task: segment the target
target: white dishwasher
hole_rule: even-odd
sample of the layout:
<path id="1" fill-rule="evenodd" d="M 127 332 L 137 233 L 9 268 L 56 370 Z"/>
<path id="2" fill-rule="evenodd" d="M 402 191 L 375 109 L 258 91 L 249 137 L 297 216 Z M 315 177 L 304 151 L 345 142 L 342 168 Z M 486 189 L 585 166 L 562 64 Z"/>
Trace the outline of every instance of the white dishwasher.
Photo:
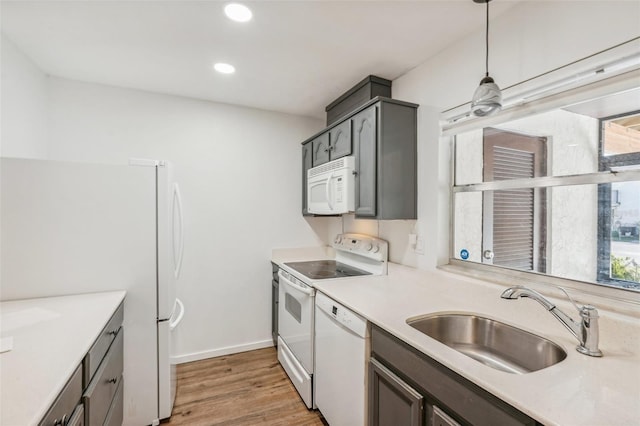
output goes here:
<path id="1" fill-rule="evenodd" d="M 370 337 L 366 320 L 318 291 L 316 295 L 315 352 L 315 369 L 314 380 L 316 405 L 324 417 L 331 426 L 356 426 L 365 424 L 366 397 L 367 391 L 367 365 Z"/>

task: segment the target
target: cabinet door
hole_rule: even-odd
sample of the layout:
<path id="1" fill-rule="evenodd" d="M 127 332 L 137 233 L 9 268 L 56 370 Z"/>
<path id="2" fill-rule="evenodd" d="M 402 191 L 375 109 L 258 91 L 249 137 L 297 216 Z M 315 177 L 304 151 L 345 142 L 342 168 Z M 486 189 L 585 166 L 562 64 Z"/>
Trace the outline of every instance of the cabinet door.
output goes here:
<path id="1" fill-rule="evenodd" d="M 352 150 L 351 120 L 346 120 L 329 131 L 330 151 L 330 159 L 332 160 L 340 158 L 351 154 Z"/>
<path id="2" fill-rule="evenodd" d="M 354 151 L 356 175 L 355 184 L 355 212 L 356 216 L 375 217 L 377 212 L 376 208 L 377 184 L 377 107 L 374 105 L 367 109 L 360 112 L 352 118 Z"/>
<path id="3" fill-rule="evenodd" d="M 369 426 L 423 426 L 423 397 L 415 390 L 372 357 L 369 364 Z"/>
<path id="4" fill-rule="evenodd" d="M 323 164 L 329 161 L 330 157 L 329 133 L 327 132 L 321 135 L 312 141 L 313 153 L 313 158 L 312 163 L 313 167 L 318 165 Z"/>
<path id="5" fill-rule="evenodd" d="M 84 426 L 85 424 L 84 413 L 84 408 L 82 404 L 79 404 L 76 408 L 72 416 L 69 420 L 66 426 Z"/>
<path id="6" fill-rule="evenodd" d="M 275 346 L 277 346 L 278 326 L 278 318 L 279 288 L 279 284 L 276 280 L 272 280 L 272 338 Z"/>
<path id="7" fill-rule="evenodd" d="M 74 411 L 80 400 L 82 395 L 82 369 L 80 365 L 74 373 L 58 396 L 53 404 L 43 419 L 39 424 L 41 426 L 54 426 L 66 424 Z"/>
<path id="8" fill-rule="evenodd" d="M 307 143 L 302 146 L 302 215 L 309 215 L 308 211 L 307 188 L 307 171 L 313 166 L 312 159 L 312 143 Z"/>

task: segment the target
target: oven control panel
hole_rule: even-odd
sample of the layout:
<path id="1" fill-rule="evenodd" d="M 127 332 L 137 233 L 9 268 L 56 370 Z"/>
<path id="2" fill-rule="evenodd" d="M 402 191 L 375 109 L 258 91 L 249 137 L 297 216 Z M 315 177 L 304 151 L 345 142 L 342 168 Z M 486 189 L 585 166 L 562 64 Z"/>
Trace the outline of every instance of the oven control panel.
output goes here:
<path id="1" fill-rule="evenodd" d="M 367 235 L 351 233 L 346 233 L 344 234 L 338 234 L 335 238 L 333 244 L 334 249 L 345 252 L 349 252 L 353 254 L 386 263 L 388 254 L 388 243 L 384 240 Z"/>

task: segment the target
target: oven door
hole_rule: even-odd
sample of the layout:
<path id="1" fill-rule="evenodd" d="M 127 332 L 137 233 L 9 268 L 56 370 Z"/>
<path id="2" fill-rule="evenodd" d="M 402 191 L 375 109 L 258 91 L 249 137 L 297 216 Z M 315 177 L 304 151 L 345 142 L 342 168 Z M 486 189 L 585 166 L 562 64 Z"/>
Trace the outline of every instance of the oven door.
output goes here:
<path id="1" fill-rule="evenodd" d="M 278 333 L 295 357 L 309 374 L 313 374 L 313 340 L 314 318 L 314 300 L 315 290 L 311 287 L 294 278 L 290 278 L 281 270 L 279 274 Z"/>

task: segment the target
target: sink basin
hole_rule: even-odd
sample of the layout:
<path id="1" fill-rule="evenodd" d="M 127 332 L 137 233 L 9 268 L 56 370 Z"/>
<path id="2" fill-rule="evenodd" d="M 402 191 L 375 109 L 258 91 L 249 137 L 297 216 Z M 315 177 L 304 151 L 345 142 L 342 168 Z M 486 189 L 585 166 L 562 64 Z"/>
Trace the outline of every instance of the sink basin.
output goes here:
<path id="1" fill-rule="evenodd" d="M 492 368 L 514 374 L 523 374 L 539 370 L 560 362 L 566 358 L 567 354 L 561 347 L 547 339 L 498 321 L 472 314 L 436 314 L 428 316 L 407 319 L 407 324 L 430 337 Z"/>

